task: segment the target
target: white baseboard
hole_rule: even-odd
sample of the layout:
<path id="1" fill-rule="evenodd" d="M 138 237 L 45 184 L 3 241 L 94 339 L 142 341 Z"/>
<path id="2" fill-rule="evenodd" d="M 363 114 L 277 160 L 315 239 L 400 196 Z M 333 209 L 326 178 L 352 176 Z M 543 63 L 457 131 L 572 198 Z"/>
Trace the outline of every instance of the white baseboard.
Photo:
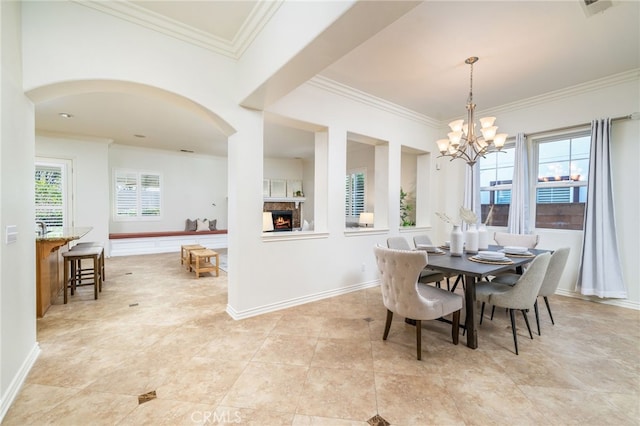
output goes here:
<path id="1" fill-rule="evenodd" d="M 272 304 L 250 309 L 243 311 L 237 311 L 227 304 L 226 312 L 235 320 L 245 319 L 251 317 L 284 309 L 341 295 L 364 289 L 378 286 L 380 284 L 379 280 L 376 280 L 330 290 L 296 298 Z"/>
<path id="2" fill-rule="evenodd" d="M 109 256 L 122 256 L 165 253 L 180 252 L 182 245 L 195 244 L 199 244 L 211 249 L 222 248 L 227 248 L 227 234 L 206 234 L 204 235 L 194 235 L 174 236 L 158 237 L 113 239 L 109 240 Z"/>
<path id="3" fill-rule="evenodd" d="M 576 298 L 593 302 L 621 307 L 629 309 L 640 310 L 640 303 L 626 299 L 605 299 L 592 296 L 587 296 L 574 292 L 562 289 L 557 289 L 556 294 L 569 297 Z"/>
<path id="4" fill-rule="evenodd" d="M 41 351 L 37 342 L 35 342 L 34 345 L 18 371 L 11 381 L 11 382 L 5 394 L 1 396 L 0 403 L 0 424 L 13 403 L 24 383 L 28 374 L 32 368 Z"/>

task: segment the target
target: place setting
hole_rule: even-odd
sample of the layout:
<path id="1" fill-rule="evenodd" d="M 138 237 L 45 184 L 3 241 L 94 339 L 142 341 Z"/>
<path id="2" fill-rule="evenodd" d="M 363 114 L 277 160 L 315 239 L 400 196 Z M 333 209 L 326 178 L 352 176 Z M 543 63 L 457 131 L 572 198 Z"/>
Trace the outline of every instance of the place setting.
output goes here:
<path id="1" fill-rule="evenodd" d="M 421 250 L 425 251 L 429 254 L 432 255 L 442 255 L 446 253 L 445 251 L 438 247 L 434 245 L 426 244 L 419 244 L 417 245 L 416 246 L 416 250 Z"/>
<path id="2" fill-rule="evenodd" d="M 469 260 L 480 263 L 492 264 L 505 265 L 513 264 L 514 262 L 506 256 L 504 252 L 498 251 L 480 251 L 474 255 L 469 257 Z"/>
<path id="3" fill-rule="evenodd" d="M 527 247 L 513 246 L 506 246 L 501 249 L 497 251 L 503 253 L 507 256 L 510 257 L 533 258 L 536 255 L 529 251 Z"/>

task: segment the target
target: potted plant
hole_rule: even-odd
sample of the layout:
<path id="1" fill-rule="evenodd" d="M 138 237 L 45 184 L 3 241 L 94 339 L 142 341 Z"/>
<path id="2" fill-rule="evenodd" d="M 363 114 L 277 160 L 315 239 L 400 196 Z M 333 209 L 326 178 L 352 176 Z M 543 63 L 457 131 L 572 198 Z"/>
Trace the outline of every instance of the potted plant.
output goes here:
<path id="1" fill-rule="evenodd" d="M 413 209 L 413 206 L 407 202 L 407 194 L 401 187 L 400 192 L 400 212 L 401 226 L 405 227 L 410 226 L 415 226 L 415 222 L 411 220 L 410 213 Z"/>

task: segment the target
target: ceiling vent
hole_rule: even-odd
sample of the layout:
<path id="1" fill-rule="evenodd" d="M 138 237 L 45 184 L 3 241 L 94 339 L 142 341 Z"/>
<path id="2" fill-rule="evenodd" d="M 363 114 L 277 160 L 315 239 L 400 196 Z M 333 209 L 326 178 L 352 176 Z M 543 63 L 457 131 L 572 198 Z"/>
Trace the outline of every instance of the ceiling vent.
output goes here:
<path id="1" fill-rule="evenodd" d="M 593 16 L 595 14 L 602 12 L 606 9 L 612 6 L 611 0 L 579 0 L 581 6 L 584 12 L 587 17 Z"/>

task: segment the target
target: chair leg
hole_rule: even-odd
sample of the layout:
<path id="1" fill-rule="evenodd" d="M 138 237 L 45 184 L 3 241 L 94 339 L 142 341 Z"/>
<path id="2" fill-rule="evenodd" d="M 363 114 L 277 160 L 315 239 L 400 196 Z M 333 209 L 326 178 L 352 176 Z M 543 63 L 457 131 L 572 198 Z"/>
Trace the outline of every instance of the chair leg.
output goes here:
<path id="1" fill-rule="evenodd" d="M 514 340 L 515 352 L 517 356 L 518 354 L 518 349 L 517 340 L 516 327 L 514 311 L 513 309 L 509 309 L 510 317 L 511 321 L 512 331 Z"/>
<path id="2" fill-rule="evenodd" d="M 491 317 L 491 321 L 493 320 L 495 311 L 495 305 L 492 306 Z"/>
<path id="3" fill-rule="evenodd" d="M 421 351 L 422 353 L 421 346 L 421 337 L 422 333 L 421 324 L 421 320 L 416 320 L 416 332 L 417 352 L 417 359 L 421 361 Z"/>
<path id="4" fill-rule="evenodd" d="M 527 312 L 527 310 L 523 309 L 522 311 L 525 322 L 527 326 L 528 331 L 531 339 L 533 339 L 533 337 L 532 333 L 528 319 Z"/>
<path id="5" fill-rule="evenodd" d="M 452 337 L 454 345 L 458 345 L 459 341 L 459 332 L 460 314 L 460 310 L 453 312 L 452 325 Z"/>
<path id="6" fill-rule="evenodd" d="M 539 310 L 538 308 L 537 297 L 536 300 L 534 304 L 534 308 L 536 320 L 536 323 L 539 336 L 541 336 L 540 326 L 539 315 Z"/>
<path id="7" fill-rule="evenodd" d="M 544 300 L 550 317 L 553 325 L 555 325 L 551 311 L 549 303 L 547 296 L 544 296 Z"/>
<path id="8" fill-rule="evenodd" d="M 384 333 L 383 336 L 383 340 L 386 340 L 388 336 L 392 320 L 393 316 L 393 312 L 387 309 L 387 315 Z"/>
<path id="9" fill-rule="evenodd" d="M 480 319 L 479 324 L 482 324 L 484 314 L 485 302 L 482 302 L 481 308 Z"/>
<path id="10" fill-rule="evenodd" d="M 448 277 L 446 278 L 447 286 L 447 291 L 451 291 L 450 286 L 450 278 Z"/>

